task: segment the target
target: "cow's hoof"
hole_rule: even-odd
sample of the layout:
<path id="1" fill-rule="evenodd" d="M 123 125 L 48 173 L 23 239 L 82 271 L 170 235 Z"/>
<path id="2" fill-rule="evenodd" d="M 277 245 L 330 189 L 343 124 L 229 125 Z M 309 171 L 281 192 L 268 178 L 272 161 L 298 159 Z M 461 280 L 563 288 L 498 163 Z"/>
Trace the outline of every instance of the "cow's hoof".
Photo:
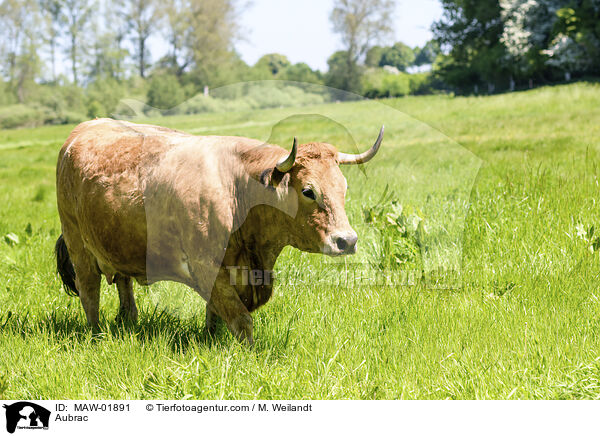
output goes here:
<path id="1" fill-rule="evenodd" d="M 130 325 L 137 323 L 137 312 L 128 311 L 128 310 L 121 309 L 115 318 L 115 321 L 117 324 Z"/>
<path id="2" fill-rule="evenodd" d="M 253 346 L 254 342 L 253 337 L 253 324 L 252 317 L 248 314 L 243 314 L 237 318 L 230 324 L 228 326 L 230 330 L 239 341 L 244 344 L 251 346 Z"/>

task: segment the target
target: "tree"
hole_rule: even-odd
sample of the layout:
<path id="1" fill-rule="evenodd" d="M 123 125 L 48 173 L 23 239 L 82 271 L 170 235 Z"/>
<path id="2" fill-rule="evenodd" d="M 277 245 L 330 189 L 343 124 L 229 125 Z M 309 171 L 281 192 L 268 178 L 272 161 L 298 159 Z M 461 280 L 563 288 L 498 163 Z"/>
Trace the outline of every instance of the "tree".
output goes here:
<path id="1" fill-rule="evenodd" d="M 160 3 L 159 10 L 162 32 L 166 38 L 170 46 L 168 54 L 161 60 L 161 64 L 179 77 L 180 77 L 188 66 L 192 61 L 192 57 L 186 47 L 186 40 L 189 36 L 190 26 L 186 15 L 185 0 L 166 0 Z"/>
<path id="2" fill-rule="evenodd" d="M 596 0 L 441 0 L 445 16 L 432 27 L 437 41 L 447 54 L 438 56 L 434 72 L 448 83 L 460 88 L 487 82 L 490 89 L 496 84 L 513 88 L 517 81 L 549 81 L 561 78 L 563 73 L 568 80 L 572 72 L 578 74 L 600 74 L 600 1 Z"/>
<path id="3" fill-rule="evenodd" d="M 565 72 L 565 76 L 568 80 L 571 72 L 600 74 L 600 25 L 600 1 L 584 1 L 573 7 L 564 7 L 557 10 L 549 47 L 541 53 L 547 56 L 547 64 Z"/>
<path id="4" fill-rule="evenodd" d="M 220 70 L 226 69 L 228 65 L 235 61 L 233 53 L 233 43 L 238 37 L 239 27 L 236 22 L 238 14 L 237 4 L 236 0 L 189 0 L 189 25 L 190 31 L 186 43 L 187 50 L 191 53 L 194 68 L 196 73 L 212 86 L 224 84 L 219 82 Z"/>
<path id="5" fill-rule="evenodd" d="M 172 109 L 183 101 L 185 96 L 183 91 L 176 77 L 168 74 L 160 75 L 155 75 L 153 74 L 147 94 L 147 104 L 152 107 L 163 110 L 166 109 Z"/>
<path id="6" fill-rule="evenodd" d="M 560 33 L 552 42 L 549 48 L 541 52 L 548 56 L 547 64 L 560 69 L 564 71 L 567 80 L 569 80 L 572 71 L 585 71 L 589 69 L 592 64 L 592 59 L 588 57 L 584 47 L 571 37 Z"/>
<path id="7" fill-rule="evenodd" d="M 533 0 L 501 0 L 502 14 L 504 29 L 501 39 L 507 49 L 512 61 L 519 71 L 529 75 L 545 73 L 548 66 L 564 71 L 568 78 L 572 71 L 583 73 L 597 71 L 599 66 L 598 57 L 600 53 L 600 28 L 597 24 L 600 17 L 600 3 L 595 1 Z"/>
<path id="8" fill-rule="evenodd" d="M 147 45 L 147 40 L 155 30 L 160 16 L 155 5 L 155 0 L 131 0 L 126 3 L 125 15 L 129 23 L 135 46 L 135 57 L 137 61 L 139 74 L 144 79 L 149 55 L 149 51 Z"/>
<path id="9" fill-rule="evenodd" d="M 415 52 L 408 46 L 401 42 L 396 42 L 393 46 L 384 48 L 379 62 L 379 66 L 385 66 L 387 65 L 396 67 L 399 71 L 405 71 L 408 67 L 412 65 L 415 59 Z"/>
<path id="10" fill-rule="evenodd" d="M 83 56 L 87 54 L 87 50 L 88 38 L 92 14 L 96 7 L 95 2 L 86 0 L 63 0 L 61 20 L 66 27 L 66 31 L 68 38 L 68 42 L 66 50 L 71 62 L 73 81 L 75 85 L 79 84 L 78 70 Z"/>
<path id="11" fill-rule="evenodd" d="M 438 55 L 441 53 L 439 45 L 435 40 L 430 40 L 421 48 L 415 48 L 415 58 L 414 65 L 418 66 L 425 65 L 433 64 Z"/>
<path id="12" fill-rule="evenodd" d="M 36 30 L 39 25 L 39 13 L 36 2 L 30 0 L 4 0 L 0 5 L 0 39 L 3 43 L 2 48 L 3 64 L 11 86 L 15 91 L 18 99 L 21 104 L 25 99 L 25 89 L 28 85 L 32 84 L 40 69 L 40 60 L 37 54 L 40 42 Z"/>
<path id="13" fill-rule="evenodd" d="M 309 83 L 322 84 L 322 79 L 321 74 L 317 71 L 313 71 L 310 66 L 305 63 L 296 63 L 284 69 L 280 77 L 285 80 L 300 82 L 305 83 Z"/>
<path id="14" fill-rule="evenodd" d="M 478 84 L 508 81 L 511 66 L 506 57 L 506 50 L 500 39 L 503 29 L 503 23 L 501 17 L 501 10 L 498 0 L 440 0 L 444 11 L 442 19 L 434 23 L 432 28 L 436 41 L 447 54 L 436 63 L 434 73 L 448 84 L 460 89 L 464 89 Z"/>
<path id="15" fill-rule="evenodd" d="M 392 33 L 391 20 L 395 5 L 394 0 L 336 0 L 330 16 L 334 31 L 340 34 L 344 50 L 336 53 L 330 58 L 335 65 L 339 69 L 338 63 L 343 60 L 344 74 L 339 78 L 334 78 L 330 67 L 329 84 L 336 83 L 342 89 L 355 92 L 359 91 L 361 70 L 358 65 L 373 44 Z"/>
<path id="16" fill-rule="evenodd" d="M 106 39 L 112 37 L 114 42 L 110 45 L 110 53 L 108 56 L 112 61 L 112 76 L 118 80 L 124 79 L 125 73 L 125 60 L 131 54 L 124 44 L 130 29 L 127 12 L 127 0 L 111 0 L 111 7 L 107 9 L 104 15 L 105 22 L 110 23 L 108 30 L 105 34 Z"/>
<path id="17" fill-rule="evenodd" d="M 286 56 L 281 54 L 274 53 L 264 55 L 256 62 L 255 66 L 258 68 L 265 68 L 269 70 L 274 77 L 276 75 L 286 68 L 290 66 L 290 62 Z"/>
<path id="18" fill-rule="evenodd" d="M 90 78 L 95 79 L 111 78 L 116 80 L 120 80 L 124 77 L 123 64 L 128 51 L 121 47 L 116 37 L 115 32 L 111 31 L 103 32 L 95 31 L 96 35 L 92 50 L 91 62 L 89 74 Z"/>
<path id="19" fill-rule="evenodd" d="M 170 44 L 170 53 L 160 62 L 179 77 L 186 71 L 193 71 L 198 85 L 202 84 L 219 85 L 218 81 L 229 73 L 228 68 L 238 63 L 232 51 L 233 43 L 238 37 L 238 27 L 236 22 L 238 15 L 238 0 L 165 0 L 159 11 L 162 22 L 162 30 Z"/>
<path id="20" fill-rule="evenodd" d="M 361 88 L 361 73 L 359 65 L 355 65 L 353 70 L 348 70 L 348 62 L 349 56 L 346 51 L 337 51 L 329 57 L 327 61 L 328 65 L 328 71 L 325 77 L 325 81 L 326 85 L 333 88 L 358 92 Z"/>
<path id="21" fill-rule="evenodd" d="M 365 61 L 365 65 L 369 67 L 379 67 L 382 55 L 383 55 L 384 47 L 378 46 L 377 45 L 372 47 L 367 51 Z"/>
<path id="22" fill-rule="evenodd" d="M 500 0 L 502 20 L 504 24 L 500 41 L 505 45 L 515 74 L 529 77 L 543 69 L 543 60 L 540 53 L 546 46 L 556 19 L 556 13 L 562 0 Z"/>
<path id="23" fill-rule="evenodd" d="M 59 0 L 40 0 L 40 8 L 42 15 L 45 31 L 45 42 L 49 44 L 50 49 L 50 53 L 52 73 L 52 81 L 56 82 L 57 78 L 56 71 L 56 51 L 59 37 L 62 35 L 60 23 L 63 3 Z"/>
<path id="24" fill-rule="evenodd" d="M 19 0 L 5 0 L 0 3 L 0 23 L 2 48 L 4 72 L 8 77 L 9 81 L 13 82 L 15 75 L 16 61 L 25 36 L 25 31 L 29 17 L 26 4 Z"/>

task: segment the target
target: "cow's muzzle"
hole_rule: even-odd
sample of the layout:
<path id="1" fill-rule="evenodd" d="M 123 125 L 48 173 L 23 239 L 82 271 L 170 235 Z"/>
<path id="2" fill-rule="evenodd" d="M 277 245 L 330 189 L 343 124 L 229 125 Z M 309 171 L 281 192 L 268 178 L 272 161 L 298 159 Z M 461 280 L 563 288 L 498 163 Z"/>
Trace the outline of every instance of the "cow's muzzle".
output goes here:
<path id="1" fill-rule="evenodd" d="M 343 232 L 335 233 L 329 236 L 324 248 L 324 253 L 333 256 L 353 254 L 356 252 L 356 248 L 358 237 L 355 231 L 352 230 Z"/>

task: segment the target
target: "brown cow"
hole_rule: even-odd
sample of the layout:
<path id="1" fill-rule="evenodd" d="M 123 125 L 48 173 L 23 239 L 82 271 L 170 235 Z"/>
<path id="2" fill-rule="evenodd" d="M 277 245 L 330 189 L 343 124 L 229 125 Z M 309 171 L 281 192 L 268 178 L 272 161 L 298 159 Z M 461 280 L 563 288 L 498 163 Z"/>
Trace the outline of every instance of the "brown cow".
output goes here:
<path id="1" fill-rule="evenodd" d="M 89 323 L 96 328 L 99 320 L 100 275 L 105 276 L 109 284 L 116 283 L 120 299 L 120 316 L 136 320 L 137 311 L 132 290 L 132 278 L 144 285 L 166 279 L 183 283 L 200 293 L 207 302 L 206 321 L 209 332 L 213 333 L 219 316 L 225 321 L 230 331 L 241 340 L 253 343 L 251 312 L 269 300 L 273 284 L 266 276 L 243 283 L 232 279 L 241 268 L 253 271 L 271 271 L 282 248 L 289 245 L 304 251 L 341 255 L 355 253 L 357 236 L 349 223 L 344 209 L 346 181 L 338 165 L 368 162 L 376 153 L 382 141 L 383 127 L 373 147 L 358 156 L 338 152 L 331 144 L 321 143 L 294 144 L 290 153 L 280 147 L 241 137 L 195 136 L 161 127 L 104 119 L 83 122 L 75 128 L 61 149 L 57 166 L 57 199 L 62 231 L 56 245 L 58 270 L 68 292 L 79 295 Z"/>

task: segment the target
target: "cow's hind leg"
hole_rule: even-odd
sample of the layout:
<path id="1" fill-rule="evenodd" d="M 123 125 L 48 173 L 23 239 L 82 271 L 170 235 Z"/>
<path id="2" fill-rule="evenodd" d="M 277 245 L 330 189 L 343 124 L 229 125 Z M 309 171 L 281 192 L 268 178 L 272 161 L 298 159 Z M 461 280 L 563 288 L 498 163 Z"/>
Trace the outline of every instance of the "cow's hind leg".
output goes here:
<path id="1" fill-rule="evenodd" d="M 73 267 L 75 274 L 75 286 L 79 294 L 80 300 L 84 309 L 88 323 L 94 330 L 98 330 L 99 318 L 100 286 L 101 276 L 95 257 L 85 249 L 84 245 L 78 233 L 74 231 L 69 232 L 64 232 L 63 235 Z"/>
<path id="2" fill-rule="evenodd" d="M 117 274 L 115 280 L 118 289 L 120 302 L 120 308 L 119 313 L 117 316 L 117 321 L 129 321 L 136 322 L 138 317 L 138 313 L 133 292 L 132 281 L 130 277 L 124 276 Z"/>
<path id="3" fill-rule="evenodd" d="M 94 330 L 98 330 L 99 318 L 100 286 L 101 277 L 99 273 L 87 270 L 79 269 L 75 266 L 77 288 L 80 293 L 80 299 L 85 312 L 88 323 Z"/>
<path id="4" fill-rule="evenodd" d="M 100 286 L 101 276 L 96 264 L 90 255 L 86 256 L 82 255 L 80 259 L 73 259 L 74 268 L 76 276 L 75 282 L 83 308 L 86 314 L 87 320 L 94 330 L 98 330 L 99 318 Z"/>

